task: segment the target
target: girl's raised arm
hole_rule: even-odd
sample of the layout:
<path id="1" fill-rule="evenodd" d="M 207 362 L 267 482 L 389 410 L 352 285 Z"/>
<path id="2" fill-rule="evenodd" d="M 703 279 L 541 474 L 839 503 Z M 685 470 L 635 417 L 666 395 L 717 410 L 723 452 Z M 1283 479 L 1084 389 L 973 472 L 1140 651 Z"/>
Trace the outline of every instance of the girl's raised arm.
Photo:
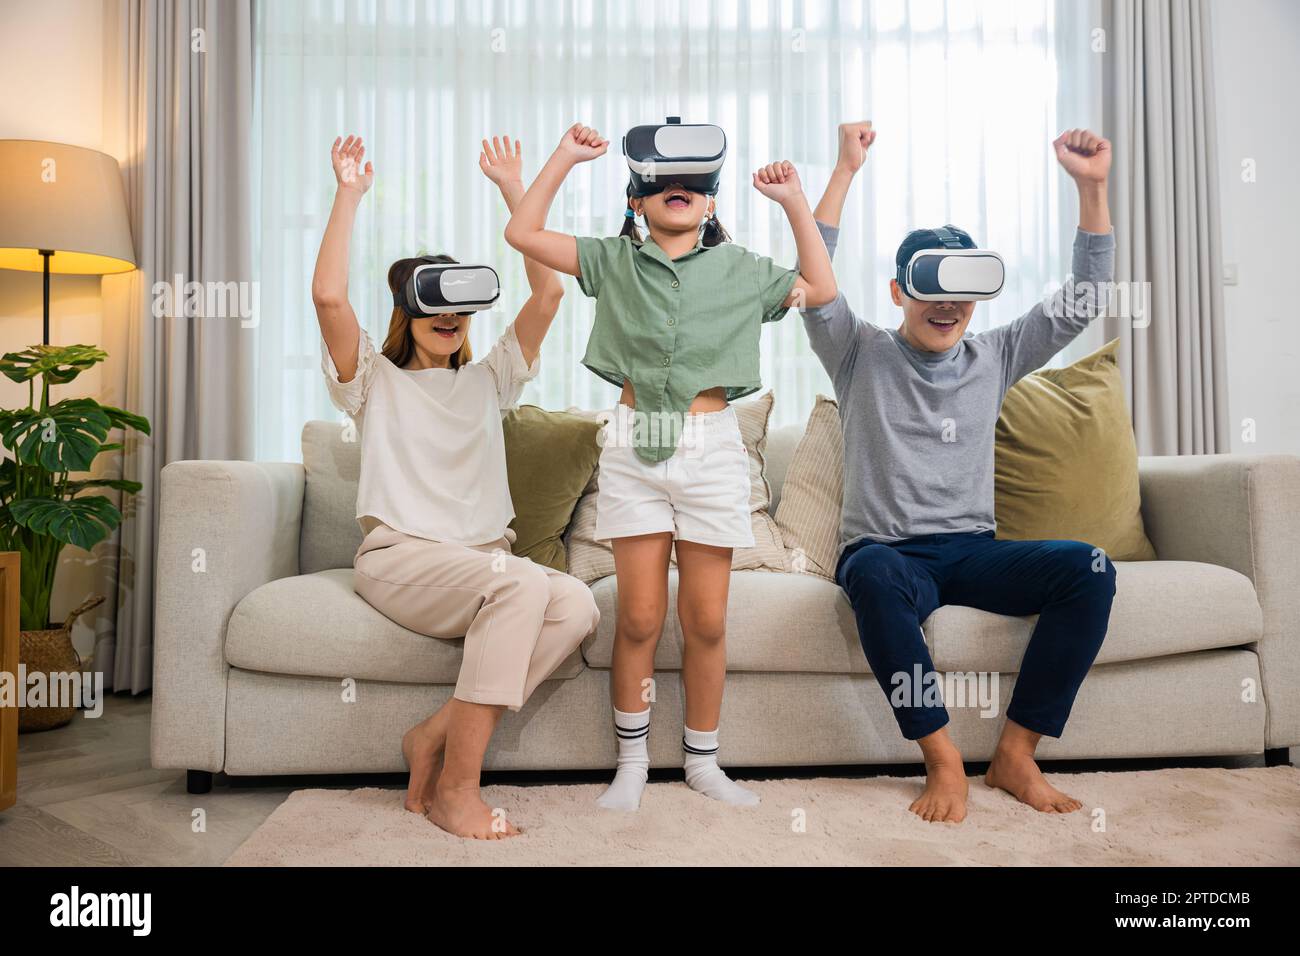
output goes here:
<path id="1" fill-rule="evenodd" d="M 516 207 L 505 231 L 506 242 L 525 256 L 547 267 L 575 276 L 580 274 L 576 239 L 571 235 L 545 229 L 545 223 L 550 207 L 559 188 L 571 169 L 579 163 L 597 158 L 606 152 L 609 141 L 600 137 L 597 130 L 575 123 L 564 135 L 556 149 Z"/>
<path id="2" fill-rule="evenodd" d="M 356 375 L 361 328 L 348 298 L 348 272 L 350 239 L 358 205 L 373 181 L 374 173 L 372 163 L 362 164 L 365 151 L 361 138 L 349 135 L 345 141 L 337 137 L 331 149 L 331 160 L 337 183 L 337 191 L 319 251 L 312 283 L 312 297 L 322 335 L 341 381 L 348 382 Z"/>
<path id="3" fill-rule="evenodd" d="M 787 161 L 780 161 L 759 169 L 753 176 L 753 185 L 761 193 L 781 205 L 790 223 L 795 240 L 798 259 L 799 274 L 794 286 L 784 304 L 801 310 L 821 306 L 835 299 L 838 289 L 830 258 L 804 194 L 795 168 Z"/>

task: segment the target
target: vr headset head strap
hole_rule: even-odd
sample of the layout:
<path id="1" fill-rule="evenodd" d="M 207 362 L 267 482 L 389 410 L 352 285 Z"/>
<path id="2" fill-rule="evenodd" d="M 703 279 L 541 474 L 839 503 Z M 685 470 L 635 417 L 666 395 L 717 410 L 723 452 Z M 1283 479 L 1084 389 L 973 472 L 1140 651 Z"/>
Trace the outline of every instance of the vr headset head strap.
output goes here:
<path id="1" fill-rule="evenodd" d="M 405 288 L 406 284 L 404 281 L 399 288 L 393 292 L 393 301 L 394 307 L 405 310 Z M 413 258 L 419 263 L 426 264 L 440 264 L 433 255 L 422 255 Z"/>

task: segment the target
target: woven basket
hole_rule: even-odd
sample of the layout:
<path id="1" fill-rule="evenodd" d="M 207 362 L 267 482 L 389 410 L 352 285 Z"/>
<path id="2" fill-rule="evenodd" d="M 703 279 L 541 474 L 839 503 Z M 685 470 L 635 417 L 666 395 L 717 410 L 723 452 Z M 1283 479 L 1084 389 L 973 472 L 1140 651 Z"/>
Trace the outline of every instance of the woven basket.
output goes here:
<path id="1" fill-rule="evenodd" d="M 78 618 L 104 601 L 103 595 L 86 600 L 71 612 L 61 627 L 38 630 L 24 630 L 20 632 L 19 647 L 20 668 L 24 665 L 28 680 L 36 673 L 46 674 L 47 687 L 51 686 L 50 675 L 74 673 L 82 670 L 81 660 L 71 641 L 71 628 Z M 77 710 L 75 706 L 53 707 L 49 706 L 39 707 L 24 706 L 19 709 L 19 733 L 53 729 L 64 726 L 71 721 Z"/>

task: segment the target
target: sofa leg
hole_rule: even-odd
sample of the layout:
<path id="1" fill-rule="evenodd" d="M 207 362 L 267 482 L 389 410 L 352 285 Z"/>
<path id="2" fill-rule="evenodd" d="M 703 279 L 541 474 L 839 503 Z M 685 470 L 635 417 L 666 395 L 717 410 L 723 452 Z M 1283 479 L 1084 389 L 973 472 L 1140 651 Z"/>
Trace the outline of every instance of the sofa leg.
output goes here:
<path id="1" fill-rule="evenodd" d="M 187 770 L 187 792 L 191 794 L 204 794 L 210 792 L 212 788 L 213 776 L 212 772 L 197 770 Z"/>
<path id="2" fill-rule="evenodd" d="M 1274 748 L 1264 750 L 1265 767 L 1284 766 L 1289 765 L 1289 748 Z"/>

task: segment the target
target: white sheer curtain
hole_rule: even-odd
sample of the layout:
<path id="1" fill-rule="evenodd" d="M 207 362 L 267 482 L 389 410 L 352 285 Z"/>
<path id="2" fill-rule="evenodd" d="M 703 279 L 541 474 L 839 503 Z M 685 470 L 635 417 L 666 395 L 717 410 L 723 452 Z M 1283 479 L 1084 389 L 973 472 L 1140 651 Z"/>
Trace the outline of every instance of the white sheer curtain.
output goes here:
<path id="1" fill-rule="evenodd" d="M 604 131 L 614 143 L 606 157 L 573 173 L 552 210 L 550 225 L 578 234 L 613 235 L 621 227 L 626 169 L 617 143 L 627 127 L 674 115 L 724 126 L 730 146 L 717 210 L 736 242 L 790 264 L 795 250 L 780 210 L 751 189 L 749 171 L 783 157 L 796 163 L 814 205 L 834 162 L 836 122 L 870 117 L 880 136 L 850 199 L 836 265 L 841 287 L 860 314 L 886 325 L 898 321 L 886 294 L 896 246 L 908 228 L 954 222 L 1002 253 L 1010 265 L 1007 292 L 977 310 L 973 330 L 1008 321 L 1041 296 L 1049 281 L 1063 279 L 1074 212 L 1066 206 L 1049 144 L 1060 125 L 1082 125 L 1059 116 L 1058 61 L 1061 48 L 1077 53 L 1089 40 L 1080 27 L 1061 37 L 1054 0 L 881 0 L 877 2 L 692 2 L 661 3 L 324 0 L 278 0 L 258 5 L 255 229 L 261 286 L 258 381 L 259 458 L 297 459 L 303 421 L 336 417 L 318 373 L 318 334 L 309 297 L 310 273 L 333 193 L 328 147 L 336 133 L 363 134 L 378 178 L 357 219 L 349 292 L 362 322 L 376 338 L 385 331 L 391 306 L 384 279 L 390 261 L 423 250 L 494 264 L 505 286 L 497 311 L 475 317 L 470 341 L 481 355 L 527 297 L 521 260 L 502 240 L 507 210 L 476 162 L 481 137 L 505 133 L 523 140 L 526 177 L 534 173 L 569 124 L 579 119 Z M 543 350 L 543 371 L 522 400 L 550 408 L 608 406 L 615 391 L 579 365 L 594 309 L 570 280 L 569 293 Z M 764 329 L 763 379 L 776 392 L 776 423 L 800 422 L 829 383 L 809 347 L 796 314 Z"/>

